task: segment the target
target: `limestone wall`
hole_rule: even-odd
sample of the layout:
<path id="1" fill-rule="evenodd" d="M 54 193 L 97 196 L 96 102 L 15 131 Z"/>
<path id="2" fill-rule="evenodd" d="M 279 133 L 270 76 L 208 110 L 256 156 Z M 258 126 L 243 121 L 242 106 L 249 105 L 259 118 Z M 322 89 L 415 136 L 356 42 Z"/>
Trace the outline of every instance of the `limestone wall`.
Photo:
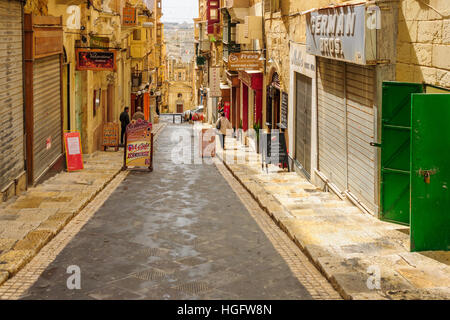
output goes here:
<path id="1" fill-rule="evenodd" d="M 397 81 L 421 82 L 423 81 L 429 84 L 438 85 L 443 87 L 450 88 L 450 1 L 446 0 L 401 0 L 398 25 L 399 29 L 397 45 L 397 56 L 396 77 Z"/>

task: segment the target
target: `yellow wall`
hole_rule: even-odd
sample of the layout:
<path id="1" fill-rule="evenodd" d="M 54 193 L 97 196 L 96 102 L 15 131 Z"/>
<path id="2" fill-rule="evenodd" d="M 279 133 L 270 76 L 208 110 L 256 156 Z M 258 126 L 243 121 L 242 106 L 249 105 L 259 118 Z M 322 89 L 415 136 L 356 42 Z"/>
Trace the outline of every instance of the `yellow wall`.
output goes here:
<path id="1" fill-rule="evenodd" d="M 450 88 L 450 2 L 447 0 L 429 0 L 421 2 L 417 0 L 402 0 L 400 6 L 398 24 L 399 30 L 397 42 L 397 56 L 396 77 L 397 81 L 421 82 L 423 81 L 429 84 Z M 429 4 L 435 11 L 423 3 Z M 436 11 L 440 12 L 442 15 L 438 14 Z M 442 18 L 446 15 L 446 19 Z"/>

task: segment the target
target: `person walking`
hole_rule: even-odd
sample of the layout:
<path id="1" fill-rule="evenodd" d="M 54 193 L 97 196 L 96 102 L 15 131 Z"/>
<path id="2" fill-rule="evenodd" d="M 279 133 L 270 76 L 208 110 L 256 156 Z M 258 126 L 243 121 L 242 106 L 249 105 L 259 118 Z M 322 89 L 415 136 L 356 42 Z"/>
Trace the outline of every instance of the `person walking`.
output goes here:
<path id="1" fill-rule="evenodd" d="M 220 113 L 220 116 L 216 123 L 216 127 L 219 131 L 220 142 L 223 150 L 225 150 L 225 137 L 227 133 L 227 130 L 232 129 L 232 126 L 229 120 L 226 118 L 224 112 Z"/>
<path id="2" fill-rule="evenodd" d="M 125 107 L 123 112 L 120 114 L 121 130 L 121 144 L 123 144 L 123 138 L 126 131 L 126 128 L 130 122 L 129 111 L 129 107 Z"/>
<path id="3" fill-rule="evenodd" d="M 137 119 L 145 120 L 145 116 L 143 112 L 142 113 L 142 109 L 141 107 L 137 107 L 137 111 L 134 114 L 132 118 L 134 120 L 139 120 Z"/>

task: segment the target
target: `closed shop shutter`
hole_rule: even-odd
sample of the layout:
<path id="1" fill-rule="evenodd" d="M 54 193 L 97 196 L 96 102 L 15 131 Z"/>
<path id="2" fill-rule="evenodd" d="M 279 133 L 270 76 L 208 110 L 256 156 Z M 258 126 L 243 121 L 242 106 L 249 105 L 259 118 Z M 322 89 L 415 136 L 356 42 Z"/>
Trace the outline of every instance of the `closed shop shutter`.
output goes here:
<path id="1" fill-rule="evenodd" d="M 48 57 L 36 60 L 33 65 L 33 100 L 34 104 L 33 145 L 34 160 L 33 165 L 33 178 L 35 182 L 54 162 L 62 153 L 62 146 L 61 139 L 62 135 L 61 128 L 60 66 L 60 55 L 54 55 Z"/>
<path id="2" fill-rule="evenodd" d="M 6 187 L 24 171 L 24 145 L 23 122 L 23 112 L 22 51 L 22 15 L 21 2 L 8 0 L 0 0 L 0 191 Z"/>
<path id="3" fill-rule="evenodd" d="M 370 143 L 376 140 L 374 136 L 375 130 L 375 113 L 374 102 L 375 72 L 373 67 L 368 67 L 346 64 L 346 87 L 347 115 L 348 183 L 347 189 L 371 210 L 376 211 L 375 187 L 376 167 L 376 151 L 374 147 L 370 146 Z"/>
<path id="4" fill-rule="evenodd" d="M 295 87 L 296 93 L 295 104 L 296 102 L 295 127 L 295 159 L 302 167 L 308 177 L 311 177 L 311 116 L 312 108 L 311 110 L 312 98 L 312 79 L 304 75 L 296 73 L 296 83 Z"/>
<path id="5" fill-rule="evenodd" d="M 347 160 L 346 137 L 346 121 L 345 98 L 345 68 L 343 62 L 320 58 L 318 60 L 318 78 L 317 82 L 318 110 L 318 145 L 319 149 L 318 156 L 318 169 L 333 183 L 342 191 L 346 190 L 347 182 Z"/>

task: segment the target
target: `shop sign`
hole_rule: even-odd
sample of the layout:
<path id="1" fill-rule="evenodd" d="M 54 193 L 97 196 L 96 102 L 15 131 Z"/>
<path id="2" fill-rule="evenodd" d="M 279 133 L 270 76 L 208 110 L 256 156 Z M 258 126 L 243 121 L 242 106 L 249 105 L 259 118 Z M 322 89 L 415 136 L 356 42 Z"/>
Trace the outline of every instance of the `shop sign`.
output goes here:
<path id="1" fill-rule="evenodd" d="M 134 121 L 127 126 L 126 133 L 126 142 L 124 158 L 124 168 L 133 167 L 148 167 L 152 171 L 153 142 L 152 125 L 149 121 L 140 120 Z"/>
<path id="2" fill-rule="evenodd" d="M 230 53 L 228 59 L 228 70 L 233 71 L 258 71 L 262 69 L 263 65 L 263 61 L 260 60 L 261 56 L 261 53 L 255 52 L 241 52 L 239 53 Z"/>
<path id="3" fill-rule="evenodd" d="M 98 49 L 87 49 L 77 48 L 76 51 L 76 56 L 77 62 L 76 69 L 80 71 L 82 70 L 105 71 L 116 71 L 116 51 L 112 50 L 111 51 Z"/>
<path id="4" fill-rule="evenodd" d="M 71 172 L 72 171 L 77 171 L 83 169 L 83 160 L 81 148 L 81 141 L 79 132 L 75 131 L 76 132 L 68 132 L 64 133 L 64 137 L 66 154 L 66 159 L 67 171 Z"/>
<path id="5" fill-rule="evenodd" d="M 223 94 L 221 94 L 220 83 L 220 68 L 218 67 L 211 67 L 210 70 L 210 94 L 208 94 L 212 97 L 219 97 Z"/>
<path id="6" fill-rule="evenodd" d="M 124 7 L 123 10 L 122 26 L 136 26 L 137 24 L 137 15 L 136 8 L 130 7 Z"/>
<path id="7" fill-rule="evenodd" d="M 321 9 L 308 13 L 306 18 L 307 26 L 306 34 L 307 36 L 307 52 L 314 55 L 334 59 L 346 61 L 361 64 L 366 64 L 366 40 L 368 36 L 366 34 L 366 9 L 365 5 L 349 5 L 337 7 Z M 370 32 L 377 31 L 373 28 Z"/>
<path id="8" fill-rule="evenodd" d="M 108 48 L 109 46 L 109 39 L 108 37 L 90 36 L 90 47 L 93 48 Z"/>

